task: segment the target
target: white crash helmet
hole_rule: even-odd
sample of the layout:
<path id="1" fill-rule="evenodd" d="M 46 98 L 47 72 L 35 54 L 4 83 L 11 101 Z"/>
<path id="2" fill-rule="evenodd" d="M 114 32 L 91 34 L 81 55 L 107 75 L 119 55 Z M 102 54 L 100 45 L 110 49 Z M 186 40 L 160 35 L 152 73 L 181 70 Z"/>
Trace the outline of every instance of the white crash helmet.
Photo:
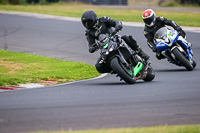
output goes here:
<path id="1" fill-rule="evenodd" d="M 156 16 L 155 12 L 151 9 L 148 9 L 144 11 L 142 17 L 145 24 L 150 27 L 154 26 L 156 20 Z"/>

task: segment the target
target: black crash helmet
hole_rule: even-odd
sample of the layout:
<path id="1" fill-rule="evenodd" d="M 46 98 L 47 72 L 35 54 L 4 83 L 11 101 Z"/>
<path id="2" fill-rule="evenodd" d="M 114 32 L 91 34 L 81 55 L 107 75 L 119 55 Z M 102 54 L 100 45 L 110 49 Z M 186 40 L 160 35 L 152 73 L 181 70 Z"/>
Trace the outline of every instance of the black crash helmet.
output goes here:
<path id="1" fill-rule="evenodd" d="M 82 24 L 83 24 L 85 28 L 90 29 L 97 23 L 97 16 L 95 12 L 91 10 L 89 10 L 83 13 L 81 18 Z"/>

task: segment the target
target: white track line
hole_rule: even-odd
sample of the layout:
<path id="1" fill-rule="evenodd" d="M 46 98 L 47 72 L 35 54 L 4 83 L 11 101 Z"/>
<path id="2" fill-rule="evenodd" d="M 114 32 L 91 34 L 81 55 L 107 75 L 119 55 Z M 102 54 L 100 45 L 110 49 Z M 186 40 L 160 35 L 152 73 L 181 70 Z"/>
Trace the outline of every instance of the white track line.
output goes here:
<path id="1" fill-rule="evenodd" d="M 104 77 L 108 75 L 106 72 L 105 74 L 101 74 L 100 76 L 90 79 L 87 79 L 75 81 L 66 83 L 59 84 L 53 85 L 48 86 L 42 85 L 39 83 L 32 83 L 22 84 L 18 84 L 22 87 L 25 87 L 23 88 L 18 88 L 19 86 L 16 86 L 17 88 L 13 87 L 12 88 L 16 90 L 12 90 L 0 89 L 0 94 L 1 92 L 14 91 L 19 91 L 24 90 L 37 88 L 46 87 L 53 87 L 66 85 L 75 83 L 88 81 L 93 80 L 99 79 Z"/>

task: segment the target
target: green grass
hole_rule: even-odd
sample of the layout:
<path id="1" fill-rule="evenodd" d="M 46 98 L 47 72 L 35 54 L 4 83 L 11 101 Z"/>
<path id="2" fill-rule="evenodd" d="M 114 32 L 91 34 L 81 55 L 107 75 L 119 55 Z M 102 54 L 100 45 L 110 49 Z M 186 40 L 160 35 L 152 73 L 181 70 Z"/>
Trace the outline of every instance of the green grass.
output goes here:
<path id="1" fill-rule="evenodd" d="M 163 126 L 151 127 L 135 128 L 127 128 L 111 129 L 106 129 L 94 130 L 72 131 L 44 131 L 32 132 L 35 133 L 200 133 L 200 125 L 184 125 L 180 126 Z"/>
<path id="2" fill-rule="evenodd" d="M 40 5 L 0 5 L 0 11 L 10 11 L 27 12 L 43 14 L 47 14 L 51 15 L 62 16 L 74 17 L 81 18 L 82 13 L 87 10 L 93 10 L 97 13 L 98 17 L 107 16 L 108 16 L 114 19 L 122 21 L 139 22 L 143 22 L 142 17 L 143 10 L 130 10 L 122 9 L 111 9 L 95 6 L 90 5 L 65 3 L 66 4 L 60 4 Z M 189 12 L 186 10 L 181 12 L 175 11 L 155 11 L 158 17 L 159 16 L 163 16 L 169 19 L 173 20 L 178 24 L 182 26 L 187 26 L 200 27 L 200 16 L 199 18 L 200 14 L 199 12 Z"/>
<path id="3" fill-rule="evenodd" d="M 22 53 L 13 52 L 2 50 L 0 50 L 0 86 L 15 85 L 19 83 L 35 83 L 45 81 L 54 81 L 60 83 L 68 82 L 73 81 L 92 78 L 101 75 L 96 71 L 95 67 L 84 63 L 73 62 L 69 61 L 63 61 L 51 58 L 41 56 L 33 55 Z"/>

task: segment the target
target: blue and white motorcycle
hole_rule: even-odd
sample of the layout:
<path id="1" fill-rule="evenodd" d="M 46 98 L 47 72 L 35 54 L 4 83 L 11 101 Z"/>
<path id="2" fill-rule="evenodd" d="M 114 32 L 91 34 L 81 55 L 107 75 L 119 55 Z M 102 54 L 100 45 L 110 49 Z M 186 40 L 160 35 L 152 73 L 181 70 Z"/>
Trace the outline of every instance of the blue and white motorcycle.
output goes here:
<path id="1" fill-rule="evenodd" d="M 164 27 L 160 29 L 155 33 L 154 38 L 156 42 L 156 47 L 157 51 L 158 51 L 167 58 L 169 62 L 179 66 L 184 66 L 188 71 L 192 71 L 196 66 L 196 63 L 194 59 L 193 58 L 193 52 L 191 48 L 191 44 L 189 43 L 181 36 L 179 34 L 176 30 L 169 29 L 166 27 Z"/>

